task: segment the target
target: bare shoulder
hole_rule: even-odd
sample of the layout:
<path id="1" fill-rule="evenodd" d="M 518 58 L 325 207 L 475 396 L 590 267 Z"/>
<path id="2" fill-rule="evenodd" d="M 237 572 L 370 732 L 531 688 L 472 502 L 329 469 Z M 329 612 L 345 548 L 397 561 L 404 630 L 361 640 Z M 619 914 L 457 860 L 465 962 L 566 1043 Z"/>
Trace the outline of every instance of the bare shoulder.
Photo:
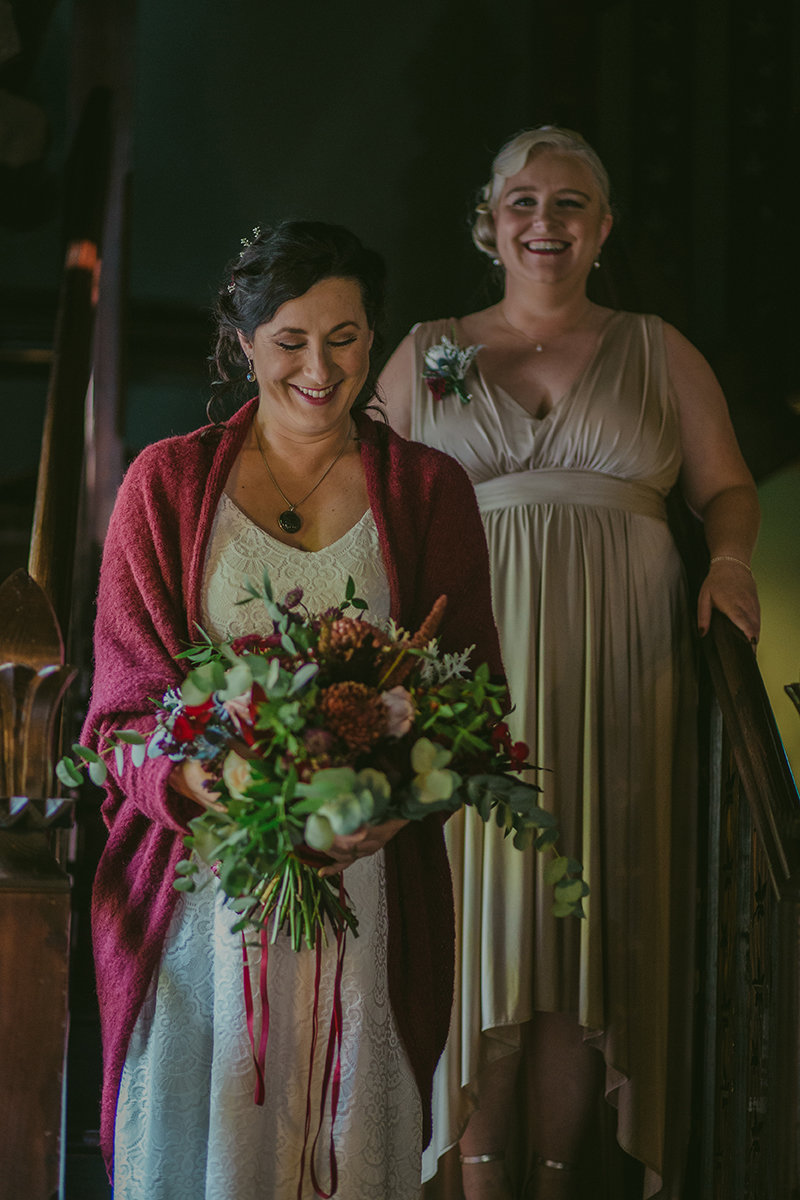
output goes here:
<path id="1" fill-rule="evenodd" d="M 702 513 L 709 500 L 728 488 L 740 486 L 752 487 L 752 479 L 741 454 L 731 422 L 724 393 L 711 366 L 700 351 L 674 327 L 664 322 L 664 338 L 671 387 L 675 400 L 679 419 L 683 457 L 683 486 L 687 499 L 696 512 Z"/>
<path id="2" fill-rule="evenodd" d="M 462 336 L 468 343 L 473 344 L 486 340 L 489 333 L 493 328 L 496 322 L 496 316 L 497 304 L 485 309 L 469 314 L 460 318 L 458 323 Z"/>
<path id="3" fill-rule="evenodd" d="M 392 428 L 407 439 L 410 435 L 415 363 L 416 355 L 413 330 L 399 344 L 383 368 L 379 380 L 379 387 L 386 406 L 386 414 Z"/>
<path id="4" fill-rule="evenodd" d="M 698 389 L 722 395 L 721 388 L 709 363 L 693 343 L 668 322 L 663 322 L 664 342 L 670 377 L 676 396 L 680 401 Z"/>

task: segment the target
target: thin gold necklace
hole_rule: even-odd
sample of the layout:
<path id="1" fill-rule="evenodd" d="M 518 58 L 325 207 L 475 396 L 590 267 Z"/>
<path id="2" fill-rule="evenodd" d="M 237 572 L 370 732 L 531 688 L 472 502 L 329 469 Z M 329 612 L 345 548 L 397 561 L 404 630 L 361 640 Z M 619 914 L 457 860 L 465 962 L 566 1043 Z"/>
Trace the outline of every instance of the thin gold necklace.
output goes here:
<path id="1" fill-rule="evenodd" d="M 342 456 L 351 438 L 352 430 L 351 420 L 345 440 L 335 457 L 326 468 L 322 475 L 305 495 L 302 499 L 294 503 L 290 501 L 276 479 L 270 467 L 260 438 L 257 417 L 254 421 L 254 428 L 257 445 L 269 477 L 275 487 L 288 507 L 278 515 L 278 524 L 285 533 L 292 535 L 296 534 L 301 530 L 303 523 L 302 519 L 296 509 L 305 503 L 312 494 L 320 485 Z"/>
<path id="2" fill-rule="evenodd" d="M 505 314 L 503 307 L 501 302 L 498 307 L 501 318 L 510 329 L 529 342 L 534 346 L 535 352 L 541 353 L 545 350 L 545 346 L 539 338 L 531 336 L 509 321 Z M 553 336 L 561 336 L 565 333 L 569 333 L 576 329 L 582 319 L 582 315 L 574 324 L 567 329 L 561 331 L 561 334 Z"/>

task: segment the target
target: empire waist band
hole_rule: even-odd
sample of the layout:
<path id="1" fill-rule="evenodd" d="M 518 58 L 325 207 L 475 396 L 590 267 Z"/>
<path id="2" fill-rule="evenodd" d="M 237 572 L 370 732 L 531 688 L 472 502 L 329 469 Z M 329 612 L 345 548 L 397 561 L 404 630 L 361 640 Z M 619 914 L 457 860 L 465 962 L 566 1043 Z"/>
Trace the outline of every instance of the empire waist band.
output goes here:
<path id="1" fill-rule="evenodd" d="M 557 468 L 516 472 L 481 482 L 474 486 L 481 513 L 485 513 L 509 507 L 543 503 L 554 504 L 571 504 L 618 509 L 666 521 L 666 510 L 664 498 L 658 490 L 647 484 L 615 477 L 602 472 Z"/>

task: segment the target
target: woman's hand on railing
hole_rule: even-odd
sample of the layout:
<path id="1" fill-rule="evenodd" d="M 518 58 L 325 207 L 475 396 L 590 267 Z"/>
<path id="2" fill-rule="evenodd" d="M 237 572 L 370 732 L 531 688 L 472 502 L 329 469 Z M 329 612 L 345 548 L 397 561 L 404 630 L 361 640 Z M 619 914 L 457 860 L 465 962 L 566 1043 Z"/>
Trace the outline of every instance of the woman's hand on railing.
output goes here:
<path id="1" fill-rule="evenodd" d="M 716 608 L 727 616 L 748 638 L 753 645 L 757 643 L 760 631 L 760 608 L 755 581 L 747 565 L 737 560 L 726 558 L 720 558 L 710 564 L 709 570 L 699 592 L 697 614 L 699 632 L 704 637 L 708 632 L 712 609 Z"/>

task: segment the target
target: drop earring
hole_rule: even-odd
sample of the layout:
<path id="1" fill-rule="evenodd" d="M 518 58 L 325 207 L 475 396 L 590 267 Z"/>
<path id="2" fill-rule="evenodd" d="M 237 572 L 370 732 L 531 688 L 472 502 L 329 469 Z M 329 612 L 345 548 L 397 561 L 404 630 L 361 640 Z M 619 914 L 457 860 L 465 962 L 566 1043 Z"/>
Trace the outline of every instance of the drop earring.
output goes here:
<path id="1" fill-rule="evenodd" d="M 599 269 L 601 265 L 599 255 L 598 256 L 594 261 L 593 264 L 594 269 Z"/>
<path id="2" fill-rule="evenodd" d="M 246 374 L 246 380 L 251 383 L 255 381 L 256 377 L 255 373 L 254 368 L 253 360 L 248 357 L 249 368 Z"/>

